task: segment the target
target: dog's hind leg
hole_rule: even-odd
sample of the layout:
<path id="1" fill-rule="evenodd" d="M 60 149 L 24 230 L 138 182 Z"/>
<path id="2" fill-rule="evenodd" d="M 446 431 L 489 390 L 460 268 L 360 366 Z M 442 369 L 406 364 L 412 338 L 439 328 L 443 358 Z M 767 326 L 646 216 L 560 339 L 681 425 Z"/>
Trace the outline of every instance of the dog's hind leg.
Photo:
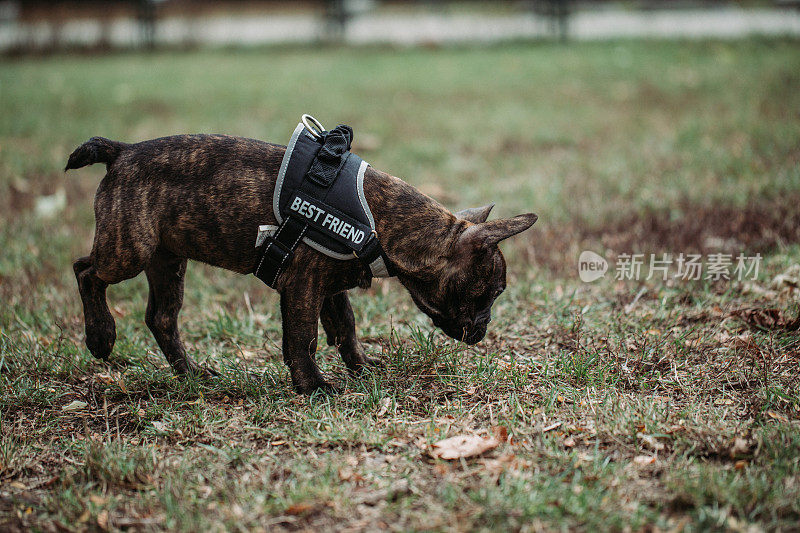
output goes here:
<path id="1" fill-rule="evenodd" d="M 351 374 L 357 374 L 363 371 L 368 366 L 383 366 L 379 360 L 367 357 L 363 348 L 357 337 L 355 329 L 355 319 L 348 295 L 346 291 L 325 298 L 322 305 L 320 318 L 327 337 L 328 345 L 337 347 L 342 358 Z"/>
<path id="2" fill-rule="evenodd" d="M 76 277 L 83 306 L 85 323 L 86 343 L 89 350 L 95 358 L 106 360 L 113 349 L 116 338 L 115 322 L 107 306 L 106 293 L 107 283 L 98 277 L 90 256 L 79 258 L 72 266 Z"/>
<path id="3" fill-rule="evenodd" d="M 189 373 L 206 376 L 214 373 L 201 367 L 189 358 L 185 350 L 178 328 L 178 315 L 183 304 L 184 282 L 187 260 L 159 250 L 155 253 L 145 271 L 149 285 L 149 293 L 145 321 L 155 338 L 159 346 L 175 373 L 181 375 Z"/>

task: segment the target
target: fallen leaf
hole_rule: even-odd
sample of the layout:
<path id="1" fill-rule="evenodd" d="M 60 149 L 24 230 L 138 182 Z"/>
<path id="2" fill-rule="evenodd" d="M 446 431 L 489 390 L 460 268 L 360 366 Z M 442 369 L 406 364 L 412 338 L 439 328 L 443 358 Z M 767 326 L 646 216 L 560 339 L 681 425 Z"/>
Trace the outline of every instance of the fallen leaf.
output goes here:
<path id="1" fill-rule="evenodd" d="M 477 456 L 499 446 L 500 442 L 495 437 L 487 438 L 474 435 L 461 435 L 439 441 L 433 444 L 433 448 L 430 453 L 433 457 L 448 460 Z"/>
<path id="2" fill-rule="evenodd" d="M 765 413 L 771 418 L 783 422 L 787 422 L 789 421 L 787 417 L 783 415 L 770 410 Z"/>
<path id="3" fill-rule="evenodd" d="M 645 455 L 641 455 L 635 457 L 632 462 L 636 465 L 641 466 L 649 465 L 654 464 L 656 460 L 656 456 Z"/>
<path id="4" fill-rule="evenodd" d="M 745 308 L 731 312 L 731 315 L 740 319 L 752 328 L 772 330 L 781 329 L 789 331 L 794 331 L 800 329 L 800 316 L 793 318 L 787 317 L 785 313 L 779 309 L 775 308 Z"/>
<path id="5" fill-rule="evenodd" d="M 311 504 L 307 503 L 298 503 L 290 506 L 286 509 L 285 513 L 289 515 L 300 515 L 305 513 L 309 511 L 315 507 Z"/>
<path id="6" fill-rule="evenodd" d="M 89 405 L 85 402 L 77 400 L 75 400 L 70 403 L 62 407 L 62 411 L 77 411 L 85 408 Z"/>
<path id="7" fill-rule="evenodd" d="M 753 340 L 749 330 L 739 335 L 731 335 L 726 331 L 722 331 L 717 335 L 716 340 L 728 348 L 747 348 L 753 345 Z"/>
<path id="8" fill-rule="evenodd" d="M 376 416 L 380 417 L 384 415 L 387 411 L 391 404 L 391 399 L 387 397 L 380 400 L 380 408 L 377 413 Z"/>
<path id="9" fill-rule="evenodd" d="M 664 449 L 665 445 L 657 440 L 656 438 L 651 435 L 638 434 L 638 437 L 648 448 L 654 451 L 660 451 Z"/>
<path id="10" fill-rule="evenodd" d="M 736 461 L 734 466 L 736 470 L 740 470 L 744 469 L 748 465 L 748 461 L 744 460 L 739 460 L 737 461 Z"/>
<path id="11" fill-rule="evenodd" d="M 751 443 L 747 440 L 740 437 L 736 437 L 731 447 L 730 452 L 730 457 L 735 458 L 743 456 L 750 455 L 751 451 Z"/>
<path id="12" fill-rule="evenodd" d="M 338 470 L 338 475 L 341 481 L 351 481 L 357 483 L 365 481 L 364 477 L 348 468 L 342 468 Z"/>
<path id="13" fill-rule="evenodd" d="M 501 442 L 509 442 L 508 429 L 504 426 L 493 426 L 492 429 L 492 434 L 497 441 Z"/>
<path id="14" fill-rule="evenodd" d="M 545 433 L 553 430 L 561 426 L 563 422 L 557 422 L 545 427 L 542 429 L 542 433 Z"/>
<path id="15" fill-rule="evenodd" d="M 109 529 L 109 514 L 107 510 L 102 510 L 98 515 L 97 520 L 98 526 L 102 529 L 106 531 Z"/>
<path id="16" fill-rule="evenodd" d="M 91 496 L 90 494 L 89 500 L 94 504 L 98 506 L 101 506 L 106 504 L 108 500 L 105 498 L 101 496 L 96 494 L 92 494 Z"/>
<path id="17" fill-rule="evenodd" d="M 790 291 L 797 289 L 800 285 L 800 265 L 794 264 L 782 273 L 774 277 L 770 284 L 770 288 L 780 291 L 788 289 Z"/>
<path id="18" fill-rule="evenodd" d="M 564 447 L 571 448 L 575 446 L 576 442 L 574 438 L 570 436 L 570 437 L 565 438 L 563 443 Z"/>
<path id="19" fill-rule="evenodd" d="M 442 463 L 438 463 L 434 465 L 434 470 L 437 474 L 442 475 L 446 474 L 449 470 L 447 466 Z"/>

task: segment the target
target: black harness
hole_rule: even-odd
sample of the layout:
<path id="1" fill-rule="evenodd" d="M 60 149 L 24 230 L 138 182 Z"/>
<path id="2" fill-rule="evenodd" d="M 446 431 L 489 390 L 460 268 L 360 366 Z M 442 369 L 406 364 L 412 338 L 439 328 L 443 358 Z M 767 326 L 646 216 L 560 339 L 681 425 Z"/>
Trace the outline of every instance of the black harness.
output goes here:
<path id="1" fill-rule="evenodd" d="M 301 241 L 313 248 L 331 257 L 342 260 L 358 259 L 367 266 L 372 275 L 378 277 L 391 277 L 391 265 L 378 240 L 373 217 L 364 196 L 363 179 L 368 164 L 349 151 L 353 137 L 352 129 L 346 125 L 340 125 L 330 131 L 325 131 L 314 118 L 304 114 L 303 120 L 294 131 L 282 161 L 273 196 L 273 212 L 280 226 L 260 226 L 256 246 L 262 248 L 254 274 L 269 286 L 275 288 L 279 276 L 291 263 L 295 250 Z M 313 123 L 318 129 L 313 129 L 309 122 Z"/>

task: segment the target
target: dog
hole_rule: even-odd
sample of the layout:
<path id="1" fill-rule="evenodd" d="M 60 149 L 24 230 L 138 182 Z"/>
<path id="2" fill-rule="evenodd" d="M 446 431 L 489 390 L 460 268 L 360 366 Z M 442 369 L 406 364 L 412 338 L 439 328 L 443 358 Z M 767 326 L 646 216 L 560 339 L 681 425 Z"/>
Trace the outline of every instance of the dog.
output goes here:
<path id="1" fill-rule="evenodd" d="M 145 320 L 171 367 L 178 375 L 209 373 L 187 355 L 178 328 L 178 315 L 182 305 L 187 259 L 195 260 L 243 274 L 252 273 L 260 256 L 253 244 L 260 224 L 277 224 L 271 203 L 276 179 L 286 147 L 257 140 L 221 135 L 178 135 L 129 144 L 95 136 L 70 154 L 65 171 L 103 162 L 108 169 L 97 190 L 94 203 L 96 230 L 90 255 L 77 259 L 73 266 L 83 306 L 87 347 L 95 358 L 107 360 L 116 340 L 115 323 L 106 303 L 106 287 L 145 272 L 150 287 Z M 531 227 L 538 217 L 532 213 L 487 222 L 493 204 L 454 213 L 400 179 L 369 167 L 364 178 L 364 194 L 373 214 L 380 243 L 393 264 L 398 281 L 407 289 L 416 305 L 448 336 L 473 345 L 484 338 L 491 316 L 491 306 L 506 286 L 506 265 L 498 243 Z M 301 243 L 292 262 L 277 280 L 282 320 L 282 353 L 296 391 L 302 394 L 336 390 L 324 378 L 314 360 L 320 320 L 330 346 L 336 346 L 349 372 L 356 374 L 381 362 L 367 356 L 356 335 L 354 317 L 347 290 L 370 287 L 371 273 L 360 261 L 335 260 Z"/>

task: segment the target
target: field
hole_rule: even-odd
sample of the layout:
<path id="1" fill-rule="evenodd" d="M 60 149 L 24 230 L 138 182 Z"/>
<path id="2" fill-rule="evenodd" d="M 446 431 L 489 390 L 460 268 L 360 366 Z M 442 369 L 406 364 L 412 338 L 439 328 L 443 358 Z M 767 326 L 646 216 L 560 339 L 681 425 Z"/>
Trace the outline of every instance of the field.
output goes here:
<path id="1" fill-rule="evenodd" d="M 484 48 L 424 49 L 281 49 L 5 59 L 0 68 L 0 530 L 455 530 L 800 530 L 800 149 L 800 46 L 793 40 L 686 43 L 625 41 L 599 44 L 521 44 Z M 356 151 L 376 167 L 399 176 L 453 209 L 496 202 L 494 217 L 534 211 L 541 217 L 533 229 L 502 244 L 509 265 L 508 290 L 498 301 L 486 340 L 471 348 L 436 332 L 399 284 L 381 279 L 352 295 L 359 331 L 369 353 L 383 359 L 387 367 L 358 379 L 348 378 L 338 354 L 320 338 L 317 362 L 343 392 L 335 396 L 297 397 L 281 360 L 278 296 L 255 279 L 190 263 L 181 323 L 192 356 L 220 372 L 214 380 L 175 379 L 143 321 L 148 289 L 143 275 L 108 290 L 119 338 L 109 363 L 94 360 L 83 345 L 83 318 L 71 263 L 90 250 L 93 231 L 92 197 L 104 171 L 101 165 L 64 174 L 61 170 L 71 149 L 95 134 L 130 142 L 174 133 L 219 132 L 284 142 L 304 111 L 331 125 L 344 121 L 356 129 Z M 706 268 L 698 281 L 647 275 L 649 254 L 701 254 Z M 492 436 L 501 443 L 481 456 L 448 460 L 431 457 L 433 443 L 456 435 Z M 606 277 L 589 284 L 578 279 L 578 255 L 587 249 L 610 261 Z M 648 254 L 640 279 L 614 279 L 627 254 Z M 731 254 L 730 279 L 705 279 L 713 254 Z M 761 258 L 758 270 L 741 279 L 732 272 L 738 255 Z"/>

